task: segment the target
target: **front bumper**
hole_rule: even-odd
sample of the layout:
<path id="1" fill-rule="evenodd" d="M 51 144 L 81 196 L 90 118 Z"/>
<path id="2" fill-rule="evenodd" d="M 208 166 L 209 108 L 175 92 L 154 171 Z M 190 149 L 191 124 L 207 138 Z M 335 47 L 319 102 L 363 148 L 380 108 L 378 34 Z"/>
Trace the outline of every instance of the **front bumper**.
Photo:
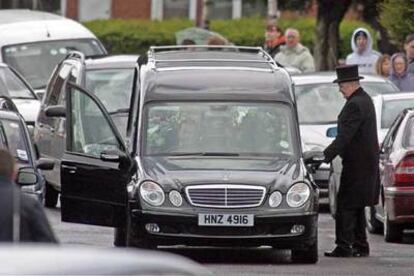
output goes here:
<path id="1" fill-rule="evenodd" d="M 255 246 L 268 245 L 283 249 L 305 249 L 316 242 L 317 234 L 317 224 L 318 216 L 317 212 L 273 216 L 265 215 L 255 215 L 254 220 L 254 226 L 250 227 L 218 226 L 198 226 L 198 214 L 183 214 L 167 212 L 163 212 L 145 211 L 137 209 L 131 209 L 130 213 L 134 226 L 139 228 L 138 231 L 151 243 L 158 245 L 177 245 L 200 246 Z M 146 223 L 156 223 L 159 228 L 159 232 L 148 232 L 145 228 Z M 294 225 L 302 225 L 305 227 L 303 233 L 292 233 L 291 230 Z"/>
<path id="2" fill-rule="evenodd" d="M 384 192 L 385 196 L 385 200 L 387 205 L 387 210 L 390 221 L 398 223 L 412 223 L 414 227 L 414 187 L 387 187 Z"/>

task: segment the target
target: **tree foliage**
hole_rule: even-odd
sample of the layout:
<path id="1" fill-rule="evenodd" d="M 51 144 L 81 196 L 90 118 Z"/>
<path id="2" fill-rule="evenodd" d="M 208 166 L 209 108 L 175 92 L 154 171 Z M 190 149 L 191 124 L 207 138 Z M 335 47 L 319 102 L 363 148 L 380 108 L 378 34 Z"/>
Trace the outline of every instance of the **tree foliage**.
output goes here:
<path id="1" fill-rule="evenodd" d="M 414 33 L 414 0 L 384 0 L 379 4 L 380 14 L 380 21 L 383 26 L 387 29 L 389 34 L 394 41 L 399 44 L 403 44 L 406 35 Z"/>

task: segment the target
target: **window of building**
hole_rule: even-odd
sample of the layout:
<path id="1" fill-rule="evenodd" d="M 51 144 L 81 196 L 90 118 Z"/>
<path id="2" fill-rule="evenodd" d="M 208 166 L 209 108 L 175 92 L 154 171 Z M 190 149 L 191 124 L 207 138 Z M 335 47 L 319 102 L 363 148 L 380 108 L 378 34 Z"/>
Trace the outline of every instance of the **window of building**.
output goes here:
<path id="1" fill-rule="evenodd" d="M 242 15 L 243 17 L 256 16 L 266 16 L 267 14 L 267 0 L 247 0 L 242 1 Z"/>
<path id="2" fill-rule="evenodd" d="M 164 0 L 163 3 L 163 17 L 164 19 L 175 18 L 189 18 L 190 0 Z"/>
<path id="3" fill-rule="evenodd" d="M 209 16 L 210 19 L 232 19 L 233 15 L 233 0 L 211 0 Z"/>

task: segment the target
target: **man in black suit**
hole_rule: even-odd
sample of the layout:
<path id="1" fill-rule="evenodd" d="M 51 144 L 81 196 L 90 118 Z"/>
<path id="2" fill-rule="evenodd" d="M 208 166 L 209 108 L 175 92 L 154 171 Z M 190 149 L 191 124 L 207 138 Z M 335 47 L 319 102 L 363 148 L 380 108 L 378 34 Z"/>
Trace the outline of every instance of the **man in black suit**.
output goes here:
<path id="1" fill-rule="evenodd" d="M 57 241 L 49 224 L 43 208 L 38 200 L 26 194 L 20 192 L 14 181 L 16 174 L 15 163 L 14 159 L 7 150 L 0 149 L 0 242 L 49 242 L 56 243 Z"/>
<path id="2" fill-rule="evenodd" d="M 358 68 L 356 64 L 336 67 L 337 79 L 333 82 L 338 83 L 340 91 L 347 100 L 338 117 L 338 134 L 334 141 L 324 150 L 325 162 L 329 163 L 339 154 L 342 158 L 343 169 L 341 175 L 340 186 L 337 196 L 337 210 L 335 227 L 336 233 L 336 248 L 330 252 L 325 252 L 325 256 L 332 257 L 369 256 L 369 245 L 367 240 L 364 210 L 365 206 L 371 206 L 377 204 L 379 189 L 379 146 L 378 142 L 375 109 L 371 98 L 360 86 L 359 80 L 363 78 L 358 75 Z"/>

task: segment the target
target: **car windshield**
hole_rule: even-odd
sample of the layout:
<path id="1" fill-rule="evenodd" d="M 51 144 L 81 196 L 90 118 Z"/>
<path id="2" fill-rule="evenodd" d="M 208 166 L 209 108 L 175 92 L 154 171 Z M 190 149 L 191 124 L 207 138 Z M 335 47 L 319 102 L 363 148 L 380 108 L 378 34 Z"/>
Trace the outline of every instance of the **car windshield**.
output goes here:
<path id="1" fill-rule="evenodd" d="M 381 126 L 382 129 L 386 129 L 390 128 L 391 125 L 399 113 L 405 109 L 406 108 L 414 107 L 414 99 L 397 99 L 393 100 L 390 100 L 384 101 L 382 105 Z"/>
<path id="2" fill-rule="evenodd" d="M 54 68 L 69 52 L 74 50 L 82 52 L 87 56 L 101 55 L 104 54 L 103 50 L 99 44 L 95 39 L 79 39 L 77 40 L 72 40 L 50 41 L 23 44 L 13 45 L 3 47 L 3 56 L 5 62 L 20 72 L 33 88 L 36 89 L 44 88 L 46 85 Z"/>
<path id="3" fill-rule="evenodd" d="M 297 101 L 299 121 L 300 124 L 331 124 L 336 123 L 339 114 L 345 102 L 345 100 L 340 92 L 337 84 L 331 83 L 319 83 L 321 84 L 297 85 L 295 88 L 295 93 Z M 384 82 L 361 82 L 361 86 L 371 97 L 379 94 L 383 94 L 396 92 L 396 88 L 391 84 Z"/>
<path id="4" fill-rule="evenodd" d="M 187 102 L 183 103 L 153 104 L 147 106 L 144 120 L 146 125 L 145 132 L 144 153 L 147 155 L 174 156 L 187 155 L 214 156 L 268 156 L 289 157 L 294 156 L 296 151 L 292 131 L 292 121 L 291 110 L 287 105 L 281 104 L 250 103 L 232 102 L 220 103 L 214 102 Z"/>
<path id="5" fill-rule="evenodd" d="M 20 78 L 16 76 L 14 72 L 10 68 L 4 67 L 0 67 L 0 96 L 6 96 L 11 98 L 26 99 L 35 99 L 35 95 L 31 91 Z"/>
<path id="6" fill-rule="evenodd" d="M 87 71 L 86 76 L 86 83 L 85 83 L 87 90 L 93 92 L 103 104 L 109 113 L 124 112 L 128 112 L 130 105 L 130 100 L 132 92 L 135 69 L 131 68 L 126 69 L 116 69 L 94 70 Z"/>
<path id="7" fill-rule="evenodd" d="M 0 119 L 0 147 L 4 147 L 8 149 L 13 156 L 15 157 L 17 162 L 21 164 L 28 164 L 29 162 L 28 151 L 26 143 L 23 134 L 22 130 L 18 122 L 16 121 L 4 119 Z"/>

